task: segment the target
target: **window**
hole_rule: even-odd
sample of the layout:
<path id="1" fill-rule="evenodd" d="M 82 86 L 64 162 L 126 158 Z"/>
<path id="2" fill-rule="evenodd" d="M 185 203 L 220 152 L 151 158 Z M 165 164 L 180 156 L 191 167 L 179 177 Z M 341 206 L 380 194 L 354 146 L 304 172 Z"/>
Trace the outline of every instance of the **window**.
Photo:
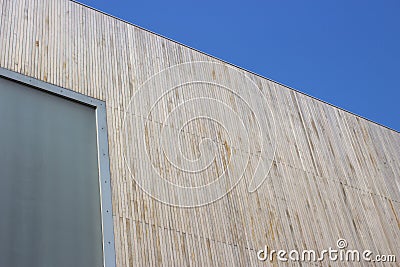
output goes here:
<path id="1" fill-rule="evenodd" d="M 106 124 L 104 102 L 3 69 L 0 70 L 0 266 L 64 266 L 68 267 L 115 266 L 115 258 L 110 189 Z"/>

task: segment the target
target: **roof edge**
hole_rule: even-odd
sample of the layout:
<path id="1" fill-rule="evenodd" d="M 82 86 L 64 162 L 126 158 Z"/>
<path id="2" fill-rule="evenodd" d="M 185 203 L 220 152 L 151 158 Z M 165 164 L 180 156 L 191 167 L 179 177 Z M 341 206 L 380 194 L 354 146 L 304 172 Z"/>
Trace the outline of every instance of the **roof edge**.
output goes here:
<path id="1" fill-rule="evenodd" d="M 200 50 L 187 45 L 158 33 L 152 31 L 125 20 L 105 12 L 95 8 L 87 5 L 76 0 L 67 0 L 100 13 L 117 20 L 133 26 L 137 28 L 165 39 L 169 41 L 173 42 L 182 46 L 193 50 L 207 56 L 242 70 L 246 72 L 267 80 L 282 86 L 288 89 L 296 92 L 328 105 L 335 108 L 355 116 L 382 127 L 394 132 L 400 134 L 400 132 L 390 127 L 377 122 L 355 113 L 345 109 L 323 100 L 308 94 L 292 87 L 264 76 L 229 62 Z"/>

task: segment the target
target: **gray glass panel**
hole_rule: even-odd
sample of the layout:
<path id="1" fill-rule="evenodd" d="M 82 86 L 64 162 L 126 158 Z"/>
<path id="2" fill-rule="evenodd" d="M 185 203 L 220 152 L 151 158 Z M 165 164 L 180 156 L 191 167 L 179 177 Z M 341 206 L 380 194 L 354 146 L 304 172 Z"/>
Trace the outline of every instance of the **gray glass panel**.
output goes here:
<path id="1" fill-rule="evenodd" d="M 103 266 L 102 237 L 96 127 L 96 116 L 95 109 L 0 77 L 0 266 L 20 267 L 57 267 L 81 267 Z"/>

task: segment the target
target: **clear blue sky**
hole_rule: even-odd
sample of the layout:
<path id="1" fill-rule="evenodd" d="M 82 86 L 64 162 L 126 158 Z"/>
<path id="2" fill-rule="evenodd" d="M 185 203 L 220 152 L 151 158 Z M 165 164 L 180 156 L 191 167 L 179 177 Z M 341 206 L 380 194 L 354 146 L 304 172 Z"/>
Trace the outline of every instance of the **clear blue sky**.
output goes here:
<path id="1" fill-rule="evenodd" d="M 146 0 L 137 1 L 127 0 L 116 1 L 104 0 L 80 0 L 80 2 L 172 39 L 286 85 L 396 130 L 400 130 L 400 0 L 336 0 L 332 1 L 310 0 L 248 0 L 244 1 L 208 0 L 199 1 L 183 0 L 158 1 Z"/>

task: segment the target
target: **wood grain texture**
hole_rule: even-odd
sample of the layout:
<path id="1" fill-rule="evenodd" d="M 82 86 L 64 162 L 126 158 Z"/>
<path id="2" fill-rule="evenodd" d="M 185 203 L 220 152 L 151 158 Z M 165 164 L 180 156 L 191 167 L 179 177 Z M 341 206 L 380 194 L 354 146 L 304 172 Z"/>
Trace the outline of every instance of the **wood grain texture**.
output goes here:
<path id="1" fill-rule="evenodd" d="M 150 138 L 156 139 L 163 127 L 170 127 L 180 135 L 180 124 L 165 125 L 163 119 L 168 109 L 168 100 L 153 118 L 139 111 L 126 114 L 130 99 L 152 75 L 177 64 L 200 61 L 220 63 L 228 68 L 228 64 L 127 23 L 67 0 L 0 0 L 0 66 L 86 95 L 106 101 L 110 151 L 114 225 L 115 229 L 117 266 L 266 266 L 257 260 L 256 252 L 267 244 L 270 249 L 324 249 L 335 246 L 338 238 L 345 238 L 352 249 L 369 249 L 375 252 L 400 255 L 400 134 L 261 77 L 233 67 L 251 79 L 265 97 L 273 113 L 276 125 L 276 151 L 269 177 L 257 191 L 250 194 L 247 190 L 258 158 L 239 143 L 225 146 L 226 136 L 206 123 L 201 124 L 183 134 L 186 146 L 185 154 L 195 157 L 199 152 L 197 145 L 204 137 L 211 137 L 216 143 L 216 161 L 195 182 L 211 182 L 221 170 L 228 169 L 233 176 L 237 170 L 228 164 L 231 152 L 249 162 L 241 182 L 223 198 L 211 204 L 196 208 L 181 208 L 163 204 L 144 193 L 128 170 L 123 157 L 125 152 L 129 162 L 135 162 L 134 171 L 145 175 L 150 172 L 140 163 L 144 153 L 135 153 L 137 139 L 125 144 L 123 120 L 126 115 L 138 121 L 145 121 L 151 127 Z M 150 152 L 158 169 L 176 183 L 187 183 L 185 179 L 168 166 L 160 151 L 155 148 Z M 216 71 L 204 64 L 202 68 L 191 70 L 223 82 L 241 83 L 240 77 Z M 206 95 L 218 94 L 223 101 L 231 102 L 243 116 L 251 116 L 242 110 L 238 99 L 217 91 L 210 86 L 201 87 Z M 169 101 L 176 103 L 188 96 L 182 88 Z M 148 91 L 143 103 L 145 108 L 155 91 Z M 158 89 L 162 93 L 164 83 L 159 82 Z M 247 88 L 242 88 L 241 94 L 247 94 Z M 227 118 L 228 123 L 236 123 L 231 118 Z M 261 105 L 252 109 L 264 109 Z M 275 261 L 276 266 L 285 265 Z"/>

